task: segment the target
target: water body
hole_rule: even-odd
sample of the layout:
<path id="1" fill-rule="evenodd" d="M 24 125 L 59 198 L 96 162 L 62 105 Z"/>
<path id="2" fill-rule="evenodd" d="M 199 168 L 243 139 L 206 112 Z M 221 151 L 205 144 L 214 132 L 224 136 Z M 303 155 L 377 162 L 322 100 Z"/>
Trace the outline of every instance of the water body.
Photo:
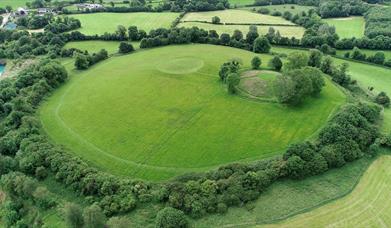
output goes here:
<path id="1" fill-rule="evenodd" d="M 0 76 L 1 76 L 5 69 L 5 65 L 0 65 Z"/>
<path id="2" fill-rule="evenodd" d="M 12 30 L 16 29 L 17 25 L 15 23 L 9 22 L 3 27 L 8 30 Z"/>

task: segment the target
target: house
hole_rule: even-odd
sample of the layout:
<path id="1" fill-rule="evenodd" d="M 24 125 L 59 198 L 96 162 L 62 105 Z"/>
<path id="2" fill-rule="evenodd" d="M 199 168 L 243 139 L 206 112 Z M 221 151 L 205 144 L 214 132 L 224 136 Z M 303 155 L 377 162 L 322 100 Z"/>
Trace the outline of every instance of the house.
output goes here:
<path id="1" fill-rule="evenodd" d="M 102 9 L 104 8 L 103 5 L 99 4 L 92 4 L 88 3 L 85 3 L 81 4 L 76 4 L 76 6 L 78 9 L 79 10 L 93 10 Z"/>
<path id="2" fill-rule="evenodd" d="M 15 17 L 21 17 L 28 16 L 28 10 L 21 7 L 18 7 L 20 8 L 16 8 L 18 9 L 11 14 Z"/>
<path id="3" fill-rule="evenodd" d="M 53 9 L 51 8 L 38 8 L 37 11 L 38 14 L 40 15 L 49 14 L 47 13 L 51 14 L 53 13 Z"/>

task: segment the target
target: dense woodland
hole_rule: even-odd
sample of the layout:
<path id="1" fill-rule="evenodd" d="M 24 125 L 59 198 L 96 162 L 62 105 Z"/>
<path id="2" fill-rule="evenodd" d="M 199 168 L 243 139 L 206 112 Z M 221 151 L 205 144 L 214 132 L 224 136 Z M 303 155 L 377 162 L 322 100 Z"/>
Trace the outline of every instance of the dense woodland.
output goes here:
<path id="1" fill-rule="evenodd" d="M 0 170 L 2 187 L 9 197 L 5 205 L 4 223 L 8 226 L 27 227 L 32 222 L 23 218 L 28 214 L 27 205 L 48 210 L 56 205 L 55 196 L 37 182 L 51 175 L 59 182 L 86 198 L 91 206 L 83 211 L 78 205 L 67 205 L 65 212 L 67 222 L 75 227 L 86 225 L 90 227 L 103 227 L 106 217 L 130 212 L 145 202 L 167 206 L 157 214 L 157 227 L 184 227 L 188 225 L 185 214 L 195 218 L 211 213 L 225 213 L 229 207 L 243 205 L 258 198 L 275 181 L 283 179 L 300 179 L 319 174 L 366 156 L 376 156 L 380 146 L 391 146 L 391 137 L 380 133 L 377 125 L 381 117 L 382 108 L 390 105 L 390 98 L 383 92 L 374 96 L 367 95 L 363 96 L 357 82 L 349 78 L 346 64 L 337 66 L 329 55 L 335 54 L 335 49 L 354 49 L 344 57 L 391 67 L 391 63 L 380 52 L 372 56 L 366 56 L 360 52 L 360 48 L 391 50 L 390 23 L 391 12 L 378 8 L 370 8 L 359 0 L 344 1 L 308 1 L 288 2 L 309 5 L 319 5 L 319 12 L 312 10 L 303 14 L 283 15 L 287 19 L 307 29 L 302 39 L 282 37 L 279 32 L 272 29 L 263 37 L 253 25 L 247 35 L 238 30 L 232 35 L 196 28 L 161 28 L 152 30 L 148 33 L 133 26 L 127 27 L 119 26 L 116 33 L 90 36 L 72 30 L 81 27 L 80 21 L 71 18 L 29 17 L 18 21 L 19 25 L 28 28 L 46 28 L 44 33 L 30 34 L 26 31 L 14 31 L 0 30 L 0 58 L 14 59 L 41 56 L 41 60 L 20 73 L 15 79 L 0 79 Z M 114 176 L 97 170 L 61 146 L 53 145 L 41 131 L 41 125 L 35 114 L 36 109 L 43 99 L 67 81 L 68 75 L 64 67 L 54 59 L 61 57 L 75 57 L 75 67 L 81 71 L 110 57 L 105 49 L 93 54 L 75 49 L 62 49 L 67 42 L 83 40 L 120 40 L 119 53 L 128 54 L 135 50 L 128 41 L 140 41 L 140 48 L 144 49 L 174 44 L 203 43 L 228 46 L 243 49 L 257 53 L 269 53 L 274 55 L 269 64 L 275 71 L 282 71 L 283 76 L 276 81 L 274 86 L 284 88 L 277 96 L 279 102 L 295 106 L 308 96 L 317 96 L 325 85 L 324 77 L 329 77 L 349 94 L 351 102 L 339 110 L 313 140 L 291 145 L 282 155 L 275 158 L 248 163 L 229 164 L 204 173 L 190 173 L 160 184 Z M 364 38 L 340 39 L 334 28 L 321 21 L 321 17 L 341 17 L 351 15 L 365 15 L 367 24 Z M 162 6 L 162 10 L 181 11 L 203 11 L 230 8 L 227 0 L 194 1 L 190 2 L 175 0 L 170 5 Z M 230 61 L 222 64 L 219 74 L 221 81 L 227 84 L 228 91 L 233 94 L 238 83 L 240 62 Z M 270 52 L 271 44 L 311 48 L 309 55 L 295 52 L 287 56 L 281 56 Z M 253 59 L 252 66 L 256 70 L 261 63 L 261 59 Z M 272 4 L 282 4 L 286 1 L 271 1 Z M 256 0 L 255 5 L 269 4 Z M 284 65 L 281 59 L 287 57 Z"/>

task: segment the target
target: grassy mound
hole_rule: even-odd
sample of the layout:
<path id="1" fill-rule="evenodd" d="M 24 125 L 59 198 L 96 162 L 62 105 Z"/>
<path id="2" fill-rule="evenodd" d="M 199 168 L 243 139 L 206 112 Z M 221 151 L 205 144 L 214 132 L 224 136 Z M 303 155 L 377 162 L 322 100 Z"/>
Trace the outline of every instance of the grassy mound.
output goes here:
<path id="1" fill-rule="evenodd" d="M 368 169 L 353 192 L 347 196 L 341 199 L 309 212 L 297 216 L 287 220 L 275 226 L 279 227 L 365 227 L 388 227 L 391 223 L 390 212 L 391 214 L 391 204 L 388 203 L 391 196 L 390 188 L 391 178 L 391 156 L 384 156 L 377 159 Z"/>
<path id="2" fill-rule="evenodd" d="M 140 12 L 136 13 L 110 13 L 88 14 L 80 14 L 72 15 L 72 17 L 79 19 L 83 27 L 78 30 L 81 32 L 88 35 L 103 34 L 106 32 L 114 33 L 119 25 L 125 26 L 126 28 L 131 25 L 135 25 L 140 29 L 144 30 L 148 33 L 151 29 L 158 28 L 169 28 L 171 24 L 176 18 L 180 14 L 176 13 L 167 12 L 161 13 L 151 13 Z"/>
<path id="3" fill-rule="evenodd" d="M 346 18 L 338 18 L 324 19 L 324 21 L 330 25 L 331 25 L 335 26 L 337 34 L 338 34 L 340 38 L 351 38 L 353 37 L 360 38 L 364 36 L 365 24 L 364 18 L 362 17 L 348 17 Z"/>
<path id="4" fill-rule="evenodd" d="M 268 71 L 262 70 L 264 71 L 251 70 L 253 71 L 248 71 L 241 74 L 241 80 L 239 86 L 239 88 L 247 93 L 252 96 L 263 98 L 270 98 L 274 97 L 272 83 L 277 76 L 281 74 L 280 73 L 272 71 Z"/>
<path id="5" fill-rule="evenodd" d="M 291 108 L 276 104 L 256 102 L 227 94 L 225 86 L 219 81 L 217 73 L 221 64 L 231 58 L 240 57 L 248 68 L 250 60 L 254 57 L 254 53 L 226 47 L 207 45 L 187 45 L 163 47 L 119 57 L 114 57 L 83 72 L 71 71 L 72 75 L 69 82 L 54 93 L 40 109 L 40 116 L 45 130 L 54 141 L 65 145 L 77 154 L 100 168 L 116 174 L 157 180 L 192 171 L 204 171 L 225 163 L 269 157 L 278 154 L 291 143 L 310 137 L 322 126 L 329 116 L 345 99 L 341 91 L 328 82 L 319 98 L 307 100 L 301 107 Z M 202 60 L 205 64 L 195 72 L 180 74 L 164 73 L 156 68 L 161 64 L 179 60 L 186 62 L 192 59 Z M 272 56 L 261 55 L 262 61 L 267 62 Z M 190 67 L 191 71 L 200 66 L 196 64 Z M 185 72 L 189 69 L 179 69 Z"/>

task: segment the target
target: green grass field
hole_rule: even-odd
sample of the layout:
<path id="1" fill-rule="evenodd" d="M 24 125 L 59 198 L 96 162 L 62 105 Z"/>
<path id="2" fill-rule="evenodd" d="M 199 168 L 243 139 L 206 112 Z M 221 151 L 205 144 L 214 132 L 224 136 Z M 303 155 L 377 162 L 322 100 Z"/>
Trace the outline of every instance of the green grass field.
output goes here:
<path id="1" fill-rule="evenodd" d="M 335 26 L 337 34 L 338 34 L 340 38 L 351 38 L 353 37 L 360 38 L 364 36 L 365 22 L 363 17 L 348 17 L 346 18 L 341 18 L 323 19 L 323 22 L 324 21 L 330 25 L 331 25 Z"/>
<path id="2" fill-rule="evenodd" d="M 254 23 L 254 24 L 258 23 L 267 24 L 275 24 L 292 25 L 293 23 L 280 17 L 273 16 L 260 14 L 252 12 L 245 10 L 238 10 L 234 9 L 232 10 L 213 11 L 203 12 L 194 12 L 188 13 L 180 20 L 184 22 L 187 21 L 207 21 L 211 23 L 212 17 L 216 16 L 220 17 L 221 23 L 241 23 L 250 24 Z"/>
<path id="3" fill-rule="evenodd" d="M 368 169 L 352 193 L 343 198 L 311 211 L 294 217 L 276 225 L 271 227 L 391 227 L 391 205 L 390 201 L 391 195 L 391 155 L 379 157 Z"/>
<path id="4" fill-rule="evenodd" d="M 181 23 L 177 26 L 180 27 L 185 27 L 190 28 L 194 26 L 196 26 L 203 29 L 208 31 L 211 30 L 216 30 L 219 35 L 223 33 L 233 34 L 235 30 L 240 30 L 244 35 L 244 36 L 248 33 L 249 29 L 249 25 L 217 25 L 204 23 L 194 22 L 187 22 L 185 23 Z M 291 26 L 257 26 L 259 35 L 260 34 L 267 34 L 268 31 L 270 27 L 273 27 L 275 30 L 280 32 L 281 36 L 286 37 L 292 37 L 301 38 L 303 35 L 305 30 L 303 27 Z"/>
<path id="5" fill-rule="evenodd" d="M 293 4 L 284 4 L 282 5 L 270 5 L 264 6 L 248 7 L 245 9 L 251 10 L 255 9 L 256 11 L 261 8 L 266 8 L 270 10 L 270 14 L 272 14 L 274 12 L 279 12 L 283 13 L 287 11 L 292 13 L 293 15 L 298 14 L 299 14 L 302 12 L 306 12 L 311 9 L 313 9 L 316 7 L 309 6 L 305 6 Z"/>
<path id="6" fill-rule="evenodd" d="M 255 0 L 229 0 L 229 2 L 231 6 L 232 7 L 238 6 L 237 7 L 243 6 L 250 5 L 254 4 Z"/>
<path id="7" fill-rule="evenodd" d="M 72 48 L 76 48 L 82 50 L 87 50 L 90 54 L 92 53 L 96 53 L 102 49 L 106 49 L 110 55 L 118 52 L 120 42 L 114 41 L 78 41 L 76 42 L 69 42 L 63 47 L 67 49 Z M 131 43 L 135 49 L 139 49 L 139 42 L 131 42 Z"/>
<path id="8" fill-rule="evenodd" d="M 110 59 L 84 72 L 71 71 L 71 79 L 67 84 L 56 91 L 40 109 L 40 116 L 45 130 L 55 142 L 65 145 L 75 153 L 99 167 L 112 173 L 155 180 L 164 179 L 191 171 L 204 171 L 225 163 L 254 160 L 279 154 L 289 144 L 312 136 L 324 123 L 335 109 L 344 102 L 344 94 L 329 82 L 320 97 L 307 100 L 301 107 L 291 108 L 276 104 L 255 102 L 227 94 L 225 86 L 219 82 L 217 74 L 220 65 L 229 58 L 240 57 L 248 68 L 254 53 L 237 49 L 219 46 L 205 45 L 188 45 L 159 48 Z M 272 56 L 261 55 L 263 62 L 267 62 Z M 72 68 L 68 60 L 67 68 Z"/>
<path id="9" fill-rule="evenodd" d="M 391 83 L 390 70 L 386 68 L 378 66 L 362 63 L 346 60 L 342 60 L 337 58 L 333 58 L 336 64 L 348 63 L 349 67 L 348 71 L 352 78 L 356 80 L 362 88 L 374 87 L 373 92 L 376 94 L 382 91 L 386 92 L 387 94 L 391 94 Z M 391 132 L 391 108 L 384 109 L 384 119 L 383 123 L 382 128 L 384 132 Z M 290 49 L 289 48 L 273 47 L 271 51 L 288 54 L 292 52 L 297 51 L 307 52 L 306 50 Z"/>
<path id="10" fill-rule="evenodd" d="M 0 0 L 0 7 L 3 8 L 7 6 L 11 6 L 13 9 L 17 9 L 19 7 L 25 7 L 27 2 L 30 2 L 30 0 Z"/>
<path id="11" fill-rule="evenodd" d="M 116 31 L 118 25 L 122 25 L 126 27 L 126 28 L 132 25 L 136 26 L 140 29 L 144 30 L 148 32 L 152 29 L 161 28 L 159 27 L 169 28 L 171 24 L 179 14 L 177 13 L 166 12 L 162 13 L 151 13 L 140 12 L 136 13 L 110 13 L 88 14 L 78 14 L 71 16 L 78 19 L 81 21 L 82 27 L 79 31 L 85 34 L 91 35 L 98 34 L 103 34 L 106 32 L 112 33 Z"/>

